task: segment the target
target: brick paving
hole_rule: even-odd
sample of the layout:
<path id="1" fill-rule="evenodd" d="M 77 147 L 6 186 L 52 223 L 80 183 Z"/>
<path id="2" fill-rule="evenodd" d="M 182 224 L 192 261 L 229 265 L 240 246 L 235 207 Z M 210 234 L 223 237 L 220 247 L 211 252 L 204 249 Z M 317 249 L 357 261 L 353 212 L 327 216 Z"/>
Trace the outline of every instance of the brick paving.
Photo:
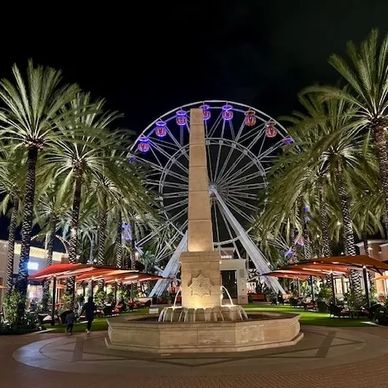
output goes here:
<path id="1" fill-rule="evenodd" d="M 296 347 L 283 348 L 232 355 L 215 355 L 203 357 L 183 356 L 176 357 L 170 356 L 159 358 L 147 355 L 108 351 L 103 345 L 103 333 L 94 333 L 88 338 L 83 335 L 68 337 L 56 334 L 37 334 L 25 336 L 0 336 L 0 387 L 37 387 L 42 388 L 113 387 L 175 387 L 192 388 L 233 387 L 243 388 L 254 387 L 336 387 L 340 386 L 357 387 L 388 387 L 388 327 L 340 329 L 317 327 L 304 327 L 305 337 Z"/>

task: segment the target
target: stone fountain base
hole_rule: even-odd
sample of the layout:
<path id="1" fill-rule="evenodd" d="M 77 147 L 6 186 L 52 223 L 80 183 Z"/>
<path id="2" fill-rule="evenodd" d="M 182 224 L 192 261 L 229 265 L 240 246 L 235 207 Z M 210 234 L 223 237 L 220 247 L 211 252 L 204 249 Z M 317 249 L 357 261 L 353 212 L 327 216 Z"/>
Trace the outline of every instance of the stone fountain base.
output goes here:
<path id="1" fill-rule="evenodd" d="M 263 313 L 250 316 L 248 320 L 239 321 L 195 322 L 158 322 L 150 317 L 137 319 L 114 318 L 108 320 L 108 338 L 106 338 L 106 344 L 108 348 L 122 350 L 161 353 L 193 353 L 238 352 L 293 345 L 303 338 L 299 325 L 298 315 L 288 314 Z"/>

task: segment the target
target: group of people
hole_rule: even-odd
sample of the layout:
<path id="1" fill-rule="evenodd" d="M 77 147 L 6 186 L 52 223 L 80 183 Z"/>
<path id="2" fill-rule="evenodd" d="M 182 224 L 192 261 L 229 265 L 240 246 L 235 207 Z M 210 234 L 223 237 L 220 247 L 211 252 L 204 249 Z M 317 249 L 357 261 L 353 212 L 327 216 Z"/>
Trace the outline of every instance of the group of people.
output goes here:
<path id="1" fill-rule="evenodd" d="M 94 321 L 94 314 L 96 307 L 92 297 L 89 297 L 87 302 L 83 305 L 81 310 L 80 315 L 85 314 L 85 317 L 87 322 L 86 331 L 87 335 L 89 335 L 91 330 L 93 319 Z M 66 329 L 65 331 L 68 335 L 72 335 L 73 327 L 76 320 L 76 316 L 73 308 L 66 313 L 65 318 Z"/>

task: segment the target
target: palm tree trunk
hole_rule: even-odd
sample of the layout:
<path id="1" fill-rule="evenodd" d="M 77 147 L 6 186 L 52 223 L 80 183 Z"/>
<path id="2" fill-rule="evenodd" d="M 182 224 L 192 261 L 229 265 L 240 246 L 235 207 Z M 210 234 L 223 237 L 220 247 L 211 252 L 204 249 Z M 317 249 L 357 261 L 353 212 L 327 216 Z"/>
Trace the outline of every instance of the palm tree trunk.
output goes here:
<path id="1" fill-rule="evenodd" d="M 130 257 L 131 263 L 131 269 L 135 269 L 136 265 L 136 258 L 135 254 L 136 250 L 135 241 L 135 224 L 132 220 L 130 223 L 131 227 L 131 233 L 132 237 L 131 244 L 131 253 Z"/>
<path id="2" fill-rule="evenodd" d="M 350 213 L 349 196 L 346 189 L 343 179 L 342 171 L 339 166 L 335 171 L 336 180 L 337 184 L 337 191 L 339 196 L 342 216 L 343 220 L 344 241 L 345 247 L 345 254 L 349 256 L 355 256 L 356 254 L 353 229 L 352 225 L 352 221 Z M 356 300 L 361 300 L 362 296 L 361 277 L 359 271 L 351 270 L 350 276 L 351 284 Z"/>
<path id="3" fill-rule="evenodd" d="M 69 244 L 69 263 L 77 263 L 78 243 L 78 236 L 79 220 L 81 199 L 82 185 L 82 171 L 77 171 L 75 175 L 75 186 L 74 191 L 72 211 L 71 218 L 71 232 Z M 75 281 L 74 277 L 69 277 L 71 278 L 67 278 L 66 290 L 66 294 L 73 296 L 74 294 Z"/>
<path id="4" fill-rule="evenodd" d="M 26 183 L 24 195 L 24 199 L 23 218 L 21 234 L 22 236 L 18 278 L 16 286 L 17 289 L 21 294 L 24 299 L 27 293 L 28 277 L 28 265 L 30 253 L 31 236 L 32 232 L 33 211 L 35 195 L 36 163 L 37 165 L 38 150 L 35 146 L 28 149 L 27 170 Z M 24 309 L 20 309 L 20 314 L 24 313 Z"/>
<path id="5" fill-rule="evenodd" d="M 105 261 L 105 246 L 106 236 L 107 216 L 106 203 L 106 199 L 104 196 L 100 215 L 99 219 L 98 232 L 98 254 L 97 261 L 98 265 L 103 265 Z"/>
<path id="6" fill-rule="evenodd" d="M 319 208 L 320 214 L 320 218 L 322 238 L 322 252 L 324 257 L 328 257 L 332 255 L 330 243 L 329 226 L 327 207 L 326 203 L 324 199 L 323 189 L 321 185 L 319 188 L 319 192 L 320 204 L 319 202 L 320 210 Z"/>
<path id="7" fill-rule="evenodd" d="M 115 247 L 116 249 L 116 266 L 120 268 L 123 266 L 123 256 L 122 237 L 122 218 L 121 211 L 119 211 L 118 215 L 118 219 L 117 230 Z"/>
<path id="8" fill-rule="evenodd" d="M 324 194 L 323 189 L 321 183 L 319 183 L 319 204 L 320 222 L 322 237 L 322 253 L 324 257 L 329 257 L 332 255 L 330 243 L 329 226 L 327 207 L 326 203 L 324 199 Z M 326 275 L 326 283 L 330 290 L 333 290 L 332 277 L 331 275 Z M 331 296 L 334 298 L 334 295 Z M 335 304 L 335 299 L 334 302 Z"/>
<path id="9" fill-rule="evenodd" d="M 105 248 L 106 234 L 107 216 L 106 203 L 106 199 L 104 196 L 100 215 L 99 219 L 98 234 L 98 250 L 97 261 L 98 265 L 104 265 L 105 263 Z M 103 290 L 104 285 L 104 281 L 105 280 L 101 279 L 98 282 L 98 288 L 99 290 Z"/>
<path id="10" fill-rule="evenodd" d="M 372 130 L 374 141 L 374 145 L 379 164 L 380 179 L 384 197 L 384 219 L 385 233 L 385 237 L 388 238 L 388 158 L 387 154 L 385 129 L 380 120 L 379 120 L 374 124 L 372 124 Z"/>
<path id="11" fill-rule="evenodd" d="M 14 262 L 15 237 L 17 223 L 17 214 L 19 205 L 19 201 L 15 198 L 12 199 L 13 205 L 11 212 L 8 240 L 8 248 L 7 257 L 8 255 L 7 264 L 7 288 L 8 292 L 12 291 L 13 284 Z"/>
<path id="12" fill-rule="evenodd" d="M 57 216 L 52 212 L 50 222 L 50 229 L 48 237 L 47 246 L 47 256 L 46 261 L 48 266 L 52 265 L 52 261 L 54 248 L 54 241 L 56 233 L 57 220 Z M 42 305 L 43 311 L 48 311 L 49 305 L 48 306 L 49 298 L 49 292 L 50 280 L 46 279 L 43 284 L 43 290 Z"/>

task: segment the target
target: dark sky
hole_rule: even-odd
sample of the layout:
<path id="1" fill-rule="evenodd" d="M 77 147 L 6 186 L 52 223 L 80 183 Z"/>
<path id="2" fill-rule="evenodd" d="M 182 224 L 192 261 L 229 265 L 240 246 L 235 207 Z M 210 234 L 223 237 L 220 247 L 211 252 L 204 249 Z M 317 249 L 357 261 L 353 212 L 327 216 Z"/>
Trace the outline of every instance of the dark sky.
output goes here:
<path id="1" fill-rule="evenodd" d="M 110 107 L 125 114 L 122 125 L 138 132 L 161 114 L 177 106 L 202 99 L 225 99 L 250 104 L 274 117 L 286 114 L 297 107 L 296 93 L 305 86 L 317 82 L 336 82 L 337 76 L 327 63 L 328 55 L 333 52 L 343 54 L 347 40 L 361 41 L 374 26 L 385 34 L 388 27 L 388 0 L 284 0 L 208 1 L 159 1 L 125 2 L 103 1 L 99 7 L 95 1 L 87 11 L 65 1 L 59 9 L 38 9 L 35 1 L 32 9 L 23 8 L 22 16 L 18 8 L 7 13 L 3 11 L 0 26 L 0 77 L 9 76 L 11 66 L 15 61 L 23 68 L 30 57 L 34 62 L 61 68 L 67 81 L 76 82 L 85 90 L 91 91 L 94 96 L 107 98 Z M 1 230 L 0 237 L 5 237 Z"/>

